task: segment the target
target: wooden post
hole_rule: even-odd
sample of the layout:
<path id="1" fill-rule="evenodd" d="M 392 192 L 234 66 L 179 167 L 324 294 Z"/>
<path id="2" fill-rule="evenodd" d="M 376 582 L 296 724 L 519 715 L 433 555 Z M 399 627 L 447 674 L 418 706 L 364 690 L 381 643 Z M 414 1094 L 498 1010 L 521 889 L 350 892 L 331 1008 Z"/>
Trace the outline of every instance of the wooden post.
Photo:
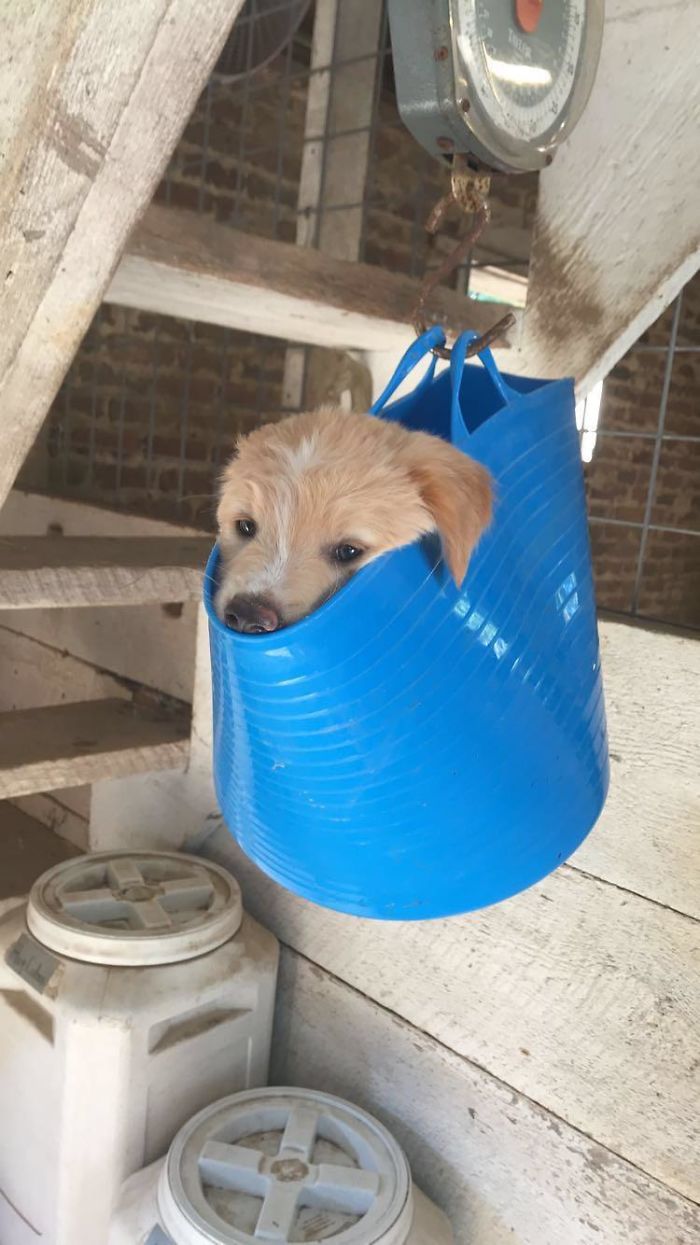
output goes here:
<path id="1" fill-rule="evenodd" d="M 356 262 L 359 258 L 363 215 L 361 206 L 337 207 L 362 203 L 366 190 L 370 148 L 370 130 L 376 92 L 381 89 L 380 53 L 383 10 L 382 0 L 354 0 L 353 4 L 339 0 L 330 0 L 316 7 L 306 114 L 303 155 L 298 200 L 297 245 L 316 248 L 333 257 Z M 313 367 L 309 348 L 290 346 L 286 352 L 282 404 L 291 411 L 302 407 L 308 370 Z"/>
<path id="2" fill-rule="evenodd" d="M 0 280 L 0 429 L 0 507 L 5 499 L 97 307 L 133 223 L 148 201 L 244 0 L 119 0 L 54 0 L 50 5 L 14 4 L 5 7 L 3 26 L 4 79 L 0 105 L 3 167 L 0 188 L 0 251 L 4 260 Z"/>

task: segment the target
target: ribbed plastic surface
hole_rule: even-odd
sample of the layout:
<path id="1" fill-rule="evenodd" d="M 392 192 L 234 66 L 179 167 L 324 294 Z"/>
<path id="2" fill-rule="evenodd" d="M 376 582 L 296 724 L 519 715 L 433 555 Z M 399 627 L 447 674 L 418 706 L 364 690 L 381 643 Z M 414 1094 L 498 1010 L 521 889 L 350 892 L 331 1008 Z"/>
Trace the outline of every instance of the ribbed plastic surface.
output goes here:
<path id="1" fill-rule="evenodd" d="M 213 668 L 215 781 L 224 818 L 242 847 L 267 873 L 292 890 L 322 905 L 373 918 L 414 919 L 452 915 L 500 901 L 539 880 L 569 856 L 593 826 L 603 806 L 608 780 L 607 740 L 584 492 L 571 382 L 508 381 L 470 365 L 462 373 L 456 351 L 452 369 L 386 410 L 386 416 L 451 439 L 490 469 L 498 485 L 495 519 L 471 563 L 464 590 L 457 591 L 430 541 L 391 554 L 363 570 L 337 595 L 307 619 L 273 635 L 243 636 L 222 626 L 212 610 L 211 590 L 218 572 L 215 549 L 205 579 Z M 452 384 L 467 422 L 452 401 Z"/>

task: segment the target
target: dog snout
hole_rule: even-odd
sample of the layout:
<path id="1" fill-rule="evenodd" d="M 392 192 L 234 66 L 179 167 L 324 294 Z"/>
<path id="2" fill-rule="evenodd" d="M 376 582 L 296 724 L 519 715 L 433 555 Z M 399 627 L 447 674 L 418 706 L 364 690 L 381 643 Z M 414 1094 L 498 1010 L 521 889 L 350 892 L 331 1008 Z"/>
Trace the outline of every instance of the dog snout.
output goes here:
<path id="1" fill-rule="evenodd" d="M 268 600 L 258 597 L 242 594 L 236 594 L 227 604 L 224 611 L 224 616 L 227 626 L 239 632 L 249 634 L 262 634 L 276 631 L 280 626 L 280 616 L 274 605 Z"/>

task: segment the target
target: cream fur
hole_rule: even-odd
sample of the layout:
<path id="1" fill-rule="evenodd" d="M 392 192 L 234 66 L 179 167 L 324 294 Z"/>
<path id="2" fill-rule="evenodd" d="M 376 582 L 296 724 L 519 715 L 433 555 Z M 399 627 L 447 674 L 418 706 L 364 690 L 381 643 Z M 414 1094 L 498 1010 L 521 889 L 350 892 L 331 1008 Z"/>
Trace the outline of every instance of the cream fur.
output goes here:
<path id="1" fill-rule="evenodd" d="M 328 407 L 263 426 L 243 439 L 222 478 L 218 514 L 222 570 L 215 606 L 222 618 L 228 601 L 240 594 L 262 598 L 274 607 L 283 626 L 304 616 L 332 594 L 358 568 L 384 553 L 410 543 L 430 531 L 439 530 L 446 560 L 457 583 L 462 584 L 472 551 L 491 517 L 491 480 L 484 468 L 441 440 L 365 414 L 345 414 Z M 347 565 L 337 565 L 331 552 L 342 543 L 362 547 L 363 557 Z M 255 537 L 247 540 L 236 531 L 237 519 L 252 519 L 258 528 Z"/>

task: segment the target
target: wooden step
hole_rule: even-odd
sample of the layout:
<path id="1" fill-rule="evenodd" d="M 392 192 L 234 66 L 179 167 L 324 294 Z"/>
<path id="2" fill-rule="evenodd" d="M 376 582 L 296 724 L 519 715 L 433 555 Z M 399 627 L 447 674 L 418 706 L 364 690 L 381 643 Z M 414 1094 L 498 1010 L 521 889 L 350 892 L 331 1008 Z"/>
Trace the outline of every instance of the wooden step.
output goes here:
<path id="1" fill-rule="evenodd" d="M 133 605 L 179 602 L 200 597 L 204 570 L 212 541 L 206 537 L 97 537 L 13 536 L 0 538 L 0 609 L 40 608 L 106 605 Z"/>
<path id="2" fill-rule="evenodd" d="M 140 707 L 127 700 L 107 699 L 100 701 L 81 702 L 0 714 L 0 799 L 88 784 L 103 779 L 184 767 L 189 751 L 189 723 L 185 715 Z"/>
<path id="3" fill-rule="evenodd" d="M 215 222 L 199 214 L 160 206 L 150 206 L 134 232 L 104 297 L 106 302 L 155 313 L 182 317 L 314 345 L 345 349 L 403 351 L 410 340 L 410 329 L 421 290 L 420 281 L 378 266 L 351 262 L 281 241 L 255 236 Z M 454 334 L 469 328 L 482 332 L 492 327 L 510 309 L 503 304 L 479 301 L 440 286 L 429 295 L 426 311 L 428 323 L 439 323 Z"/>
<path id="4" fill-rule="evenodd" d="M 77 849 L 46 827 L 10 803 L 2 802 L 0 806 L 0 902 L 9 899 L 26 895 L 34 882 L 42 873 L 65 860 L 80 853 Z"/>

